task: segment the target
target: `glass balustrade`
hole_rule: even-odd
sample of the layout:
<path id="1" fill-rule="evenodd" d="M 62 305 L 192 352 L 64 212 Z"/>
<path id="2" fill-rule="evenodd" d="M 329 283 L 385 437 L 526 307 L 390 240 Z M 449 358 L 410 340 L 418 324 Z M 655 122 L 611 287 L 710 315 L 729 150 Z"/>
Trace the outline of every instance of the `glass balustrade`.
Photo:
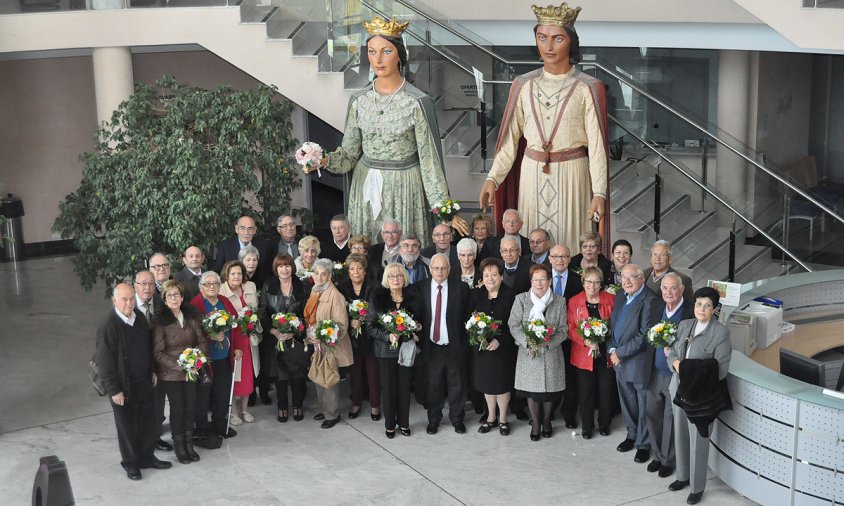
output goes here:
<path id="1" fill-rule="evenodd" d="M 5 0 L 0 3 L 0 15 L 9 14 L 41 13 L 63 11 L 94 10 L 138 8 L 175 7 L 195 7 L 228 6 L 238 5 L 243 0 Z"/>

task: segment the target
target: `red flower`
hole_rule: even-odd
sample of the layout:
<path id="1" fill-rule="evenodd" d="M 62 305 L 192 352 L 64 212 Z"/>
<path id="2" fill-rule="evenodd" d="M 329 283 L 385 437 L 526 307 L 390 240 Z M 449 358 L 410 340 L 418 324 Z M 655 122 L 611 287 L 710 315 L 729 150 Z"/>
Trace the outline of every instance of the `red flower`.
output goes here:
<path id="1" fill-rule="evenodd" d="M 367 314 L 367 310 L 365 309 L 361 309 L 359 312 L 360 316 L 366 316 Z"/>
<path id="2" fill-rule="evenodd" d="M 439 213 L 439 209 L 436 207 L 435 206 L 432 210 L 434 214 Z"/>
<path id="3" fill-rule="evenodd" d="M 334 347 L 335 345 L 335 343 L 333 342 L 331 342 L 329 343 L 328 344 L 329 347 Z"/>
<path id="4" fill-rule="evenodd" d="M 492 330 L 497 330 L 498 328 L 498 324 L 494 323 L 492 323 L 491 326 Z"/>
<path id="5" fill-rule="evenodd" d="M 278 318 L 279 325 L 280 324 L 284 324 L 288 321 L 282 316 Z"/>
<path id="6" fill-rule="evenodd" d="M 401 331 L 405 331 L 407 327 L 403 324 L 401 324 L 397 326 L 397 330 Z"/>
<path id="7" fill-rule="evenodd" d="M 300 323 L 299 328 L 300 331 L 304 330 L 304 325 Z"/>

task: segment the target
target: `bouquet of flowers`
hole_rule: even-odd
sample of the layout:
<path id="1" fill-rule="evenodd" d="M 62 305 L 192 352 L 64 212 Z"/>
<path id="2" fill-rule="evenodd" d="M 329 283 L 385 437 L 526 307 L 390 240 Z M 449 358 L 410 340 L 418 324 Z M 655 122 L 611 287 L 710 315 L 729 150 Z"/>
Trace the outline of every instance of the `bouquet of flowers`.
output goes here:
<path id="1" fill-rule="evenodd" d="M 204 354 L 197 348 L 186 348 L 180 355 L 177 361 L 178 366 L 186 373 L 186 380 L 191 382 L 195 381 L 201 368 L 206 364 L 207 360 Z"/>
<path id="2" fill-rule="evenodd" d="M 272 315 L 271 319 L 273 328 L 283 334 L 295 334 L 304 331 L 305 327 L 302 321 L 293 313 L 277 313 Z M 282 352 L 285 352 L 284 341 L 278 341 L 277 349 Z"/>
<path id="3" fill-rule="evenodd" d="M 667 320 L 662 320 L 648 330 L 646 337 L 647 340 L 650 345 L 656 348 L 663 348 L 672 346 L 677 337 L 677 325 Z"/>
<path id="4" fill-rule="evenodd" d="M 470 317 L 465 325 L 468 335 L 468 343 L 473 346 L 478 346 L 479 351 L 486 349 L 490 340 L 501 333 L 500 327 L 502 322 L 499 320 L 495 320 L 490 316 L 482 312 L 475 312 Z"/>
<path id="5" fill-rule="evenodd" d="M 334 262 L 332 269 L 332 278 L 335 284 L 338 284 L 348 278 L 348 272 L 344 264 L 339 262 Z"/>
<path id="6" fill-rule="evenodd" d="M 215 310 L 203 317 L 203 326 L 206 332 L 213 340 L 218 341 L 218 345 L 224 341 L 225 337 L 215 338 L 215 336 L 222 336 L 223 333 L 238 326 L 238 319 L 234 317 L 224 310 Z"/>
<path id="7" fill-rule="evenodd" d="M 451 222 L 457 213 L 461 208 L 458 202 L 452 199 L 446 199 L 436 203 L 431 211 L 438 222 Z"/>
<path id="8" fill-rule="evenodd" d="M 335 347 L 337 341 L 340 337 L 340 330 L 339 325 L 332 320 L 323 320 L 317 323 L 315 334 L 316 337 L 319 342 L 324 344 L 330 348 Z"/>
<path id="9" fill-rule="evenodd" d="M 584 340 L 588 340 L 595 344 L 599 344 L 605 341 L 609 332 L 608 322 L 599 318 L 590 317 L 580 322 L 578 330 Z M 591 351 L 592 359 L 597 358 L 601 354 L 599 350 L 596 349 Z"/>
<path id="10" fill-rule="evenodd" d="M 536 358 L 541 354 L 543 349 L 548 348 L 551 338 L 554 333 L 554 329 L 541 319 L 535 319 L 524 324 L 523 329 L 526 335 L 528 352 L 531 358 Z"/>
<path id="11" fill-rule="evenodd" d="M 300 148 L 296 150 L 295 157 L 298 164 L 310 170 L 316 168 L 319 177 L 321 177 L 320 164 L 323 157 L 323 149 L 319 144 L 312 142 L 305 142 Z"/>
<path id="12" fill-rule="evenodd" d="M 295 274 L 298 279 L 303 282 L 308 282 L 312 284 L 314 283 L 313 276 L 313 270 L 308 268 L 303 269 L 298 269 Z"/>
<path id="13" fill-rule="evenodd" d="M 379 319 L 382 327 L 386 332 L 394 334 L 402 338 L 410 338 L 414 333 L 418 331 L 420 327 L 419 323 L 415 320 L 413 315 L 406 311 L 402 310 L 395 310 L 381 315 Z M 398 349 L 398 342 L 391 344 L 390 349 Z"/>
<path id="14" fill-rule="evenodd" d="M 237 322 L 243 332 L 251 335 L 256 332 L 260 332 L 259 316 L 252 310 L 246 307 L 240 312 Z"/>
<path id="15" fill-rule="evenodd" d="M 615 295 L 621 291 L 622 287 L 620 285 L 612 284 L 608 284 L 604 289 L 607 293 L 611 295 Z"/>
<path id="16" fill-rule="evenodd" d="M 347 309 L 350 321 L 355 320 L 360 321 L 364 319 L 368 311 L 368 304 L 365 300 L 355 299 L 348 304 Z M 360 327 L 354 330 L 355 337 L 359 337 L 363 330 Z"/>

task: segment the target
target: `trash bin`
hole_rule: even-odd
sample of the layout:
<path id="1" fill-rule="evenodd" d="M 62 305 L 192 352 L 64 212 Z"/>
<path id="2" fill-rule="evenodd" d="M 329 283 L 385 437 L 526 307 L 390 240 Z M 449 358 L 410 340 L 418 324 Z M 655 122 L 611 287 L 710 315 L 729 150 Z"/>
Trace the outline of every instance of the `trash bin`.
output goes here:
<path id="1" fill-rule="evenodd" d="M 23 250 L 24 244 L 22 228 L 22 217 L 25 215 L 21 198 L 8 194 L 0 200 L 0 213 L 5 219 L 0 235 L 2 238 L 2 259 L 6 261 L 21 260 L 24 258 Z"/>

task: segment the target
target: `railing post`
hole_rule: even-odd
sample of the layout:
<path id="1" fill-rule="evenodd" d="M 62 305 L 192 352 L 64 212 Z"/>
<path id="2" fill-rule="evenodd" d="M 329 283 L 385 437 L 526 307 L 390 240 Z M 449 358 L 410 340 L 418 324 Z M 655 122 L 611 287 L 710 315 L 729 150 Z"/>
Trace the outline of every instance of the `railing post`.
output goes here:
<path id="1" fill-rule="evenodd" d="M 487 128 L 486 105 L 485 101 L 481 100 L 480 102 L 478 122 L 480 126 L 480 136 L 481 134 L 480 142 L 481 158 L 482 172 L 486 172 L 487 151 L 488 147 L 487 144 Z"/>
<path id="2" fill-rule="evenodd" d="M 705 138 L 703 140 L 703 146 L 701 164 L 701 173 L 702 183 L 704 187 L 707 185 L 708 173 L 708 145 Z M 705 206 L 706 192 L 705 188 L 701 188 L 701 201 L 700 212 L 703 213 L 705 212 Z"/>
<path id="3" fill-rule="evenodd" d="M 659 171 L 655 175 L 655 184 L 654 207 L 654 213 L 653 226 L 656 236 L 656 240 L 660 240 L 660 230 L 661 206 L 660 202 L 661 198 L 661 191 L 662 181 Z"/>
<path id="4" fill-rule="evenodd" d="M 736 242 L 735 221 L 735 217 L 734 215 L 732 226 L 729 237 L 729 247 L 728 270 L 728 282 L 735 282 L 736 260 Z"/>
<path id="5" fill-rule="evenodd" d="M 789 244 L 790 226 L 790 198 L 788 194 L 787 189 L 783 187 L 783 220 L 782 231 L 783 235 L 782 240 L 784 248 L 788 249 Z M 781 267 L 785 267 L 785 255 L 783 254 L 781 258 Z"/>

